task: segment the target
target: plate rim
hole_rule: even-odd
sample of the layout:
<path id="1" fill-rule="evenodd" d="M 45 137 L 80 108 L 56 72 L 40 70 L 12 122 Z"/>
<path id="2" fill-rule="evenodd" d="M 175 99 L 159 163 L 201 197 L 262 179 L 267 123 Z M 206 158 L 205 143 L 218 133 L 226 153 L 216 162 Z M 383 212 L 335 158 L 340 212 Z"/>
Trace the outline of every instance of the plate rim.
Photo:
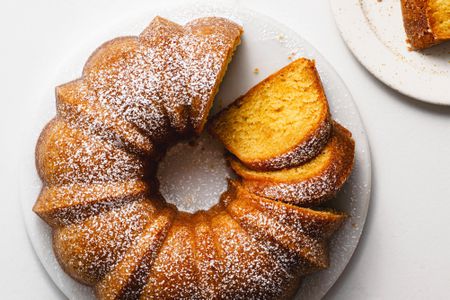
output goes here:
<path id="1" fill-rule="evenodd" d="M 349 94 L 349 99 L 355 111 L 356 117 L 361 125 L 361 139 L 357 142 L 363 144 L 364 152 L 364 158 L 362 161 L 366 166 L 367 185 L 366 189 L 368 195 L 362 207 L 362 213 L 360 216 L 363 220 L 360 227 L 357 232 L 357 239 L 354 247 L 349 253 L 349 258 L 342 269 L 332 283 L 327 288 L 322 297 L 330 290 L 341 276 L 352 258 L 355 251 L 358 247 L 359 243 L 366 221 L 371 198 L 372 191 L 371 187 L 372 183 L 372 163 L 370 146 L 366 130 L 358 108 L 348 87 L 335 69 L 324 57 L 319 50 L 301 36 L 299 33 L 269 16 L 241 6 L 239 10 L 238 14 L 245 14 L 262 19 L 267 23 L 269 23 L 301 41 L 310 48 L 314 50 L 316 57 L 319 57 L 323 65 L 333 73 L 339 81 L 338 86 L 342 86 L 345 91 Z M 77 47 L 56 65 L 54 74 L 47 79 L 51 80 L 58 81 L 62 72 L 61 67 L 65 63 L 70 62 L 72 58 L 86 50 L 88 44 L 93 41 L 98 39 L 100 35 L 105 33 L 108 28 L 114 28 L 132 18 L 140 18 L 145 14 L 150 16 L 174 10 L 178 11 L 190 5 L 175 6 L 167 5 L 161 7 L 149 8 L 137 13 L 130 13 L 119 19 L 108 23 L 93 34 L 87 37 L 85 41 L 81 47 Z M 58 288 L 66 297 L 70 298 L 67 290 L 62 288 L 58 279 L 51 274 L 55 273 L 50 271 L 51 265 L 44 263 L 45 259 L 39 250 L 29 228 L 32 224 L 26 217 L 25 211 L 30 209 L 27 204 L 19 189 L 19 194 L 21 210 L 25 225 L 27 234 L 34 251 L 39 259 L 47 274 Z M 214 8 L 229 11 L 235 11 L 237 8 L 224 4 L 211 4 L 207 2 L 201 4 L 209 8 Z M 41 99 L 45 98 L 48 94 L 48 86 L 39 94 Z M 37 109 L 37 104 L 28 106 L 28 111 L 32 111 Z M 24 184 L 20 179 L 23 171 L 19 173 L 19 188 Z M 28 136 L 24 126 L 24 138 L 29 138 L 30 133 Z M 29 151 L 23 150 L 23 156 L 29 155 Z M 24 166 L 19 166 L 21 171 Z"/>
<path id="2" fill-rule="evenodd" d="M 416 82 L 421 82 L 422 89 L 411 90 L 406 87 L 413 87 L 421 85 L 411 84 L 403 84 L 398 81 L 400 74 L 399 69 L 394 69 L 378 68 L 377 66 L 390 64 L 409 68 L 408 64 L 395 59 L 394 55 L 390 51 L 389 52 L 370 27 L 362 10 L 362 0 L 349 0 L 345 1 L 335 0 L 329 0 L 333 17 L 339 32 L 346 45 L 354 56 L 362 66 L 383 83 L 394 90 L 402 94 L 422 102 L 445 106 L 450 106 L 450 93 L 446 99 L 442 99 L 441 95 L 435 92 L 437 90 L 435 86 L 431 86 L 424 81 L 419 77 L 414 78 Z M 362 36 L 364 37 L 364 42 L 355 40 Z M 382 53 L 385 55 L 372 55 L 367 53 Z M 410 72 L 402 71 L 403 74 L 411 74 Z M 351 19 L 352 25 L 347 21 Z M 376 50 L 366 51 L 371 48 Z M 346 14 L 340 13 L 346 10 Z"/>

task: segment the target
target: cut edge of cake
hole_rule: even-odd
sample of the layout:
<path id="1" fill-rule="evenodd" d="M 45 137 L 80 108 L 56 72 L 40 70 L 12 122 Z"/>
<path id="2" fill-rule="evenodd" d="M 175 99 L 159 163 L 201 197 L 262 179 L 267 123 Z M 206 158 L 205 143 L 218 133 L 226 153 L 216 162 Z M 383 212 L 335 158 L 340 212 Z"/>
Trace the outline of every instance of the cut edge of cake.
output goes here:
<path id="1" fill-rule="evenodd" d="M 302 206 L 314 206 L 319 205 L 335 196 L 350 176 L 354 162 L 355 143 L 350 132 L 338 123 L 334 121 L 332 137 L 329 142 L 324 148 L 320 154 L 308 162 L 297 167 L 275 171 L 256 171 L 249 169 L 233 156 L 228 156 L 228 160 L 232 169 L 240 176 L 243 186 L 250 191 L 255 194 L 275 200 Z"/>
<path id="2" fill-rule="evenodd" d="M 401 4 L 404 26 L 407 37 L 407 42 L 411 47 L 412 50 L 419 50 L 431 47 L 444 41 L 450 39 L 450 22 L 446 20 L 447 24 L 442 25 L 446 18 L 450 20 L 450 3 L 447 8 L 438 6 L 440 5 L 437 1 L 419 0 L 401 0 Z"/>
<path id="3" fill-rule="evenodd" d="M 248 167 L 255 170 L 276 170 L 300 165 L 316 156 L 328 142 L 332 128 L 332 124 L 327 99 L 318 73 L 315 66 L 315 61 L 304 58 L 300 58 L 271 75 L 249 90 L 245 95 L 240 97 L 223 110 L 212 119 L 210 126 L 210 132 L 223 143 L 226 149 L 236 156 L 244 164 Z M 292 132 L 284 133 L 285 139 L 277 138 L 273 140 L 280 132 L 276 130 L 276 126 L 281 127 L 283 131 L 287 128 Z M 251 137 L 248 132 L 242 132 L 246 123 L 248 128 L 259 127 L 259 132 L 252 131 Z M 259 153 L 255 154 L 256 148 L 261 148 L 265 145 L 278 150 L 274 151 L 258 149 Z M 273 92 L 277 95 L 277 100 L 267 101 L 268 95 Z M 263 116 L 251 109 L 255 107 L 263 111 Z M 285 115 L 293 116 L 288 120 L 284 120 Z M 253 145 L 245 139 L 253 139 Z M 290 126 L 294 121 L 297 128 Z M 290 96 L 286 96 L 287 92 L 284 90 L 289 90 Z M 303 130 L 302 134 L 298 134 L 297 130 Z M 263 99 L 259 94 L 266 95 Z M 291 79 L 285 78 L 293 75 Z"/>

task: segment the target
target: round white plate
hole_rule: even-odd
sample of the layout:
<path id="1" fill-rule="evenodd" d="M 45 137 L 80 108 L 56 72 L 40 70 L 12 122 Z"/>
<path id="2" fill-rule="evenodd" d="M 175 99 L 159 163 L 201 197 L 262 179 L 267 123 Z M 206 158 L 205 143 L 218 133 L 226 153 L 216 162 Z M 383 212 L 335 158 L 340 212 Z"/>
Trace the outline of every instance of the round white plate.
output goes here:
<path id="1" fill-rule="evenodd" d="M 317 273 L 306 278 L 300 288 L 297 296 L 302 299 L 319 299 L 324 296 L 340 275 L 349 261 L 356 247 L 361 234 L 369 205 L 371 182 L 371 167 L 369 147 L 364 128 L 357 109 L 347 88 L 333 68 L 325 60 L 318 51 L 294 32 L 268 18 L 241 8 L 214 7 L 205 5 L 191 5 L 186 7 L 169 10 L 141 13 L 136 16 L 130 16 L 99 34 L 89 41 L 80 41 L 83 47 L 64 64 L 57 78 L 59 82 L 63 83 L 79 76 L 84 62 L 92 51 L 103 42 L 116 36 L 138 34 L 150 21 L 157 14 L 182 24 L 194 18 L 212 15 L 227 17 L 243 25 L 245 31 L 242 42 L 228 70 L 217 97 L 213 111 L 217 112 L 222 105 L 226 105 L 267 76 L 290 62 L 293 58 L 303 56 L 315 59 L 329 100 L 333 117 L 352 131 L 356 144 L 356 159 L 353 174 L 343 190 L 332 203 L 334 207 L 349 214 L 349 219 L 331 242 L 331 265 L 329 269 Z M 36 117 L 29 121 L 28 131 L 24 138 L 23 164 L 21 168 L 21 199 L 26 226 L 35 251 L 50 276 L 67 297 L 71 299 L 94 299 L 91 289 L 76 282 L 63 272 L 54 257 L 51 244 L 51 233 L 49 227 L 34 214 L 31 210 L 40 190 L 41 184 L 36 172 L 34 162 L 34 147 L 41 129 L 55 114 L 53 86 L 49 85 L 40 101 L 32 101 L 31 114 Z M 202 136 L 193 151 L 188 151 L 189 159 L 175 150 L 169 153 L 165 160 L 170 169 L 170 159 L 184 160 L 185 164 L 177 168 L 177 177 L 172 179 L 175 183 L 189 181 L 192 185 L 174 184 L 178 189 L 167 188 L 166 193 L 189 193 L 195 200 L 209 204 L 207 197 L 214 195 L 217 202 L 219 192 L 225 188 L 225 177 L 229 171 L 225 168 L 220 146 L 212 142 L 207 136 Z M 199 160 L 210 168 L 195 167 Z M 188 203 L 184 206 L 189 209 L 192 205 Z M 212 155 L 205 155 L 206 151 L 211 151 Z M 167 170 L 160 172 L 162 178 Z M 193 161 L 190 165 L 185 161 Z"/>
<path id="2" fill-rule="evenodd" d="M 357 59 L 376 77 L 392 88 L 406 95 L 423 101 L 437 104 L 450 105 L 450 42 L 441 44 L 422 51 L 408 51 L 403 23 L 400 0 L 348 0 L 344 1 L 330 0 L 331 7 L 337 24 L 344 40 Z"/>

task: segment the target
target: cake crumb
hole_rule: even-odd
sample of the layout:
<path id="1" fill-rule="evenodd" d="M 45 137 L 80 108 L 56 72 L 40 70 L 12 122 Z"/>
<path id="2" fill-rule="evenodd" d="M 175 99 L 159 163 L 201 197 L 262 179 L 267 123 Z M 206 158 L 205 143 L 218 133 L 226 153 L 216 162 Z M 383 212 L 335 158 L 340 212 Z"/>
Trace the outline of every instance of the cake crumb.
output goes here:
<path id="1" fill-rule="evenodd" d="M 258 75 L 260 71 L 259 68 L 255 68 L 253 71 L 254 74 L 257 75 Z"/>

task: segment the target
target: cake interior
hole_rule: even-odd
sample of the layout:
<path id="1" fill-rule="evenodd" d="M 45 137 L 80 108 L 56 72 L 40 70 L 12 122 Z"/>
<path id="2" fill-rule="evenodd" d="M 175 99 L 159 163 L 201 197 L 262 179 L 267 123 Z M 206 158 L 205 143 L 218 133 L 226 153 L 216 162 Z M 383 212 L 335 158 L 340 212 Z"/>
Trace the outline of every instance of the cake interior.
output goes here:
<path id="1" fill-rule="evenodd" d="M 318 84 L 318 79 L 313 64 L 306 60 L 297 60 L 264 80 L 250 90 L 243 98 L 239 99 L 232 105 L 228 107 L 226 112 L 221 115 L 214 125 L 214 131 L 227 146 L 229 150 L 242 160 L 250 161 L 256 159 L 265 159 L 283 154 L 294 147 L 318 126 L 327 110 L 327 102 L 323 100 L 324 96 Z"/>
<path id="2" fill-rule="evenodd" d="M 429 6 L 428 13 L 430 20 L 430 25 L 433 31 L 433 33 L 437 39 L 450 39 L 450 1 L 446 0 L 429 0 Z"/>

